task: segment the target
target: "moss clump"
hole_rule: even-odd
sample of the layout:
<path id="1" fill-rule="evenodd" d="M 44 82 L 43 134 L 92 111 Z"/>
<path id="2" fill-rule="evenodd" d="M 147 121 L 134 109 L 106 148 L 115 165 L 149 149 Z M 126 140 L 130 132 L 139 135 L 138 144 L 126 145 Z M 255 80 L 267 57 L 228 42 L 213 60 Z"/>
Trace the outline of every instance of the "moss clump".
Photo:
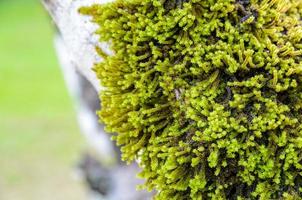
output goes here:
<path id="1" fill-rule="evenodd" d="M 94 22 L 100 25 L 99 34 L 102 41 L 110 42 L 114 55 L 110 56 L 100 52 L 105 59 L 94 67 L 105 90 L 101 93 L 102 109 L 99 113 L 109 132 L 116 133 L 113 137 L 121 147 L 124 160 L 130 162 L 137 159 L 142 169 L 140 176 L 146 179 L 145 188 L 158 190 L 155 199 L 171 200 L 196 199 L 263 199 L 301 199 L 302 195 L 302 59 L 302 26 L 301 22 L 302 2 L 293 0 L 118 0 L 113 3 L 82 8 L 80 12 L 94 16 Z"/>

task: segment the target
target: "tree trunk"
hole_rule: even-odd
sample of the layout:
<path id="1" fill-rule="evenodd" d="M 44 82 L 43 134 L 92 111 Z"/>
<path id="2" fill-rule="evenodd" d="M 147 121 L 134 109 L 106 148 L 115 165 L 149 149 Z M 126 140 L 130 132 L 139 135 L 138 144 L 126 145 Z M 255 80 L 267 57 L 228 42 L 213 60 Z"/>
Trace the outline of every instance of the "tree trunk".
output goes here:
<path id="1" fill-rule="evenodd" d="M 56 50 L 68 89 L 76 104 L 78 119 L 81 129 L 94 153 L 93 156 L 87 154 L 80 165 L 84 176 L 96 199 L 117 200 L 136 200 L 151 199 L 151 194 L 144 191 L 137 192 L 135 186 L 143 182 L 135 178 L 139 168 L 134 164 L 127 166 L 119 160 L 119 151 L 112 142 L 109 135 L 105 133 L 103 125 L 98 124 L 98 120 L 95 113 L 99 108 L 100 103 L 98 99 L 98 93 L 102 90 L 94 72 L 91 69 L 94 64 L 101 61 L 95 50 L 95 46 L 98 46 L 108 53 L 111 54 L 108 44 L 98 42 L 98 37 L 92 33 L 96 31 L 97 26 L 90 22 L 90 17 L 80 15 L 77 10 L 82 6 L 86 6 L 95 3 L 105 3 L 111 0 L 44 0 L 43 3 L 50 14 L 57 29 L 57 35 L 55 41 Z"/>

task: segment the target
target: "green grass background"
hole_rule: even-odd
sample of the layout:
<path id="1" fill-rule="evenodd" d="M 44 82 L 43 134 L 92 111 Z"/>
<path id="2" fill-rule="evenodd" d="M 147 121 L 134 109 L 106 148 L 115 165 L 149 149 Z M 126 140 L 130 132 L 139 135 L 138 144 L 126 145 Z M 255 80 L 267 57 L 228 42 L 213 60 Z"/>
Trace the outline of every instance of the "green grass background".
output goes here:
<path id="1" fill-rule="evenodd" d="M 76 160 L 83 145 L 84 140 L 79 132 L 71 101 L 66 90 L 53 48 L 53 29 L 49 18 L 38 0 L 0 0 L 0 200 L 70 200 L 83 199 L 83 190 L 79 183 L 72 178 L 72 166 Z"/>

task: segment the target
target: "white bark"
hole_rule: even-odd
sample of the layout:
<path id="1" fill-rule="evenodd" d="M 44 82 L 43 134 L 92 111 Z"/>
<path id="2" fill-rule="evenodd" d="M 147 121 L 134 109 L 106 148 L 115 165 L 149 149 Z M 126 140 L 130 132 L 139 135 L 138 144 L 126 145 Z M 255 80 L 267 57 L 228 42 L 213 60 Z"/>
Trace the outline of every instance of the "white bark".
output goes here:
<path id="1" fill-rule="evenodd" d="M 103 127 L 97 124 L 97 119 L 94 106 L 98 101 L 97 95 L 93 94 L 88 91 L 92 88 L 86 84 L 87 80 L 91 83 L 96 91 L 100 92 L 102 89 L 97 79 L 95 74 L 91 69 L 95 64 L 101 61 L 95 50 L 96 45 L 103 49 L 106 53 L 111 54 L 107 43 L 98 43 L 98 38 L 94 33 L 97 26 L 91 22 L 91 18 L 79 14 L 78 9 L 83 6 L 91 5 L 94 3 L 105 3 L 112 0 L 42 0 L 45 6 L 52 17 L 54 23 L 57 27 L 59 33 L 56 42 L 56 48 L 58 56 L 67 85 L 71 94 L 74 98 L 77 106 L 77 113 L 80 126 L 90 145 L 99 155 L 102 164 L 106 167 L 106 172 L 110 178 L 111 187 L 109 193 L 104 197 L 98 196 L 98 199 L 115 200 L 144 200 L 151 199 L 151 194 L 143 191 L 136 191 L 135 186 L 142 183 L 142 180 L 139 180 L 135 177 L 139 169 L 136 164 L 125 166 L 119 162 L 115 165 L 108 168 L 108 164 L 112 163 L 111 161 L 116 159 L 116 153 L 113 144 L 110 140 L 108 135 L 104 132 Z"/>
<path id="2" fill-rule="evenodd" d="M 79 7 L 91 5 L 95 3 L 104 3 L 112 1 L 110 0 L 44 0 L 43 2 L 48 11 L 52 17 L 69 52 L 71 60 L 75 65 L 80 73 L 87 78 L 98 91 L 101 89 L 99 82 L 96 77 L 95 73 L 91 69 L 95 63 L 100 62 L 101 58 L 97 54 L 95 50 L 95 46 L 97 45 L 103 49 L 106 52 L 110 54 L 111 53 L 109 49 L 108 44 L 104 43 L 99 43 L 98 38 L 94 33 L 97 27 L 96 25 L 91 22 L 91 18 L 87 16 L 80 15 L 78 11 Z"/>
<path id="3" fill-rule="evenodd" d="M 100 103 L 97 100 L 98 97 L 95 91 L 90 87 L 85 85 L 86 81 L 80 73 L 76 71 L 76 66 L 71 62 L 71 58 L 67 48 L 61 36 L 57 36 L 55 40 L 55 45 L 59 62 L 62 70 L 67 87 L 71 96 L 72 96 L 76 106 L 78 122 L 81 130 L 93 152 L 97 155 L 104 165 L 110 165 L 117 162 L 116 153 L 110 138 L 109 134 L 106 134 L 102 126 L 98 124 L 98 120 L 96 115 L 96 111 L 91 108 L 96 107 L 95 105 Z"/>
<path id="4" fill-rule="evenodd" d="M 87 88 L 83 88 L 81 77 L 85 77 L 93 86 L 98 93 L 102 89 L 99 82 L 96 77 L 95 73 L 91 68 L 97 63 L 101 61 L 95 50 L 95 46 L 98 46 L 108 53 L 111 53 L 107 44 L 98 42 L 98 37 L 94 33 L 97 28 L 97 26 L 91 22 L 91 17 L 81 15 L 78 11 L 81 6 L 88 6 L 97 3 L 105 3 L 110 1 L 108 0 L 43 0 L 43 3 L 50 14 L 59 33 L 56 40 L 56 48 L 61 67 L 70 93 L 74 98 L 76 105 L 79 124 L 83 133 L 90 145 L 98 154 L 104 164 L 114 160 L 113 144 L 110 140 L 108 135 L 104 133 L 104 130 L 100 128 L 97 123 L 97 119 L 95 115 L 96 110 L 89 110 L 88 101 L 81 96 Z M 96 98 L 94 103 L 98 103 Z M 76 71 L 80 75 L 76 75 Z"/>

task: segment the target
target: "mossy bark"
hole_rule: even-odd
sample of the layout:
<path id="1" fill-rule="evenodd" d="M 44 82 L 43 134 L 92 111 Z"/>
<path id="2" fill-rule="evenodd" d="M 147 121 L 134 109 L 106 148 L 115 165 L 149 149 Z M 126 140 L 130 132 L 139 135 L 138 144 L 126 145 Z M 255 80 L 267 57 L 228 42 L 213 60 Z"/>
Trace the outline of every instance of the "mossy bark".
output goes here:
<path id="1" fill-rule="evenodd" d="M 182 0 L 118 0 L 112 3 L 80 9 L 82 13 L 92 15 L 94 20 L 100 27 L 97 31 L 102 41 L 110 42 L 114 55 L 98 52 L 105 59 L 94 67 L 104 89 L 101 93 L 102 108 L 99 114 L 107 126 L 107 131 L 115 133 L 114 138 L 121 147 L 123 154 L 122 158 L 129 162 L 138 159 L 142 170 L 140 176 L 146 179 L 145 188 L 158 190 L 155 199 L 298 199 L 302 196 L 301 179 L 302 171 L 302 120 L 301 116 L 302 100 L 302 30 L 301 17 L 302 5 L 301 1 L 285 0 Z"/>

